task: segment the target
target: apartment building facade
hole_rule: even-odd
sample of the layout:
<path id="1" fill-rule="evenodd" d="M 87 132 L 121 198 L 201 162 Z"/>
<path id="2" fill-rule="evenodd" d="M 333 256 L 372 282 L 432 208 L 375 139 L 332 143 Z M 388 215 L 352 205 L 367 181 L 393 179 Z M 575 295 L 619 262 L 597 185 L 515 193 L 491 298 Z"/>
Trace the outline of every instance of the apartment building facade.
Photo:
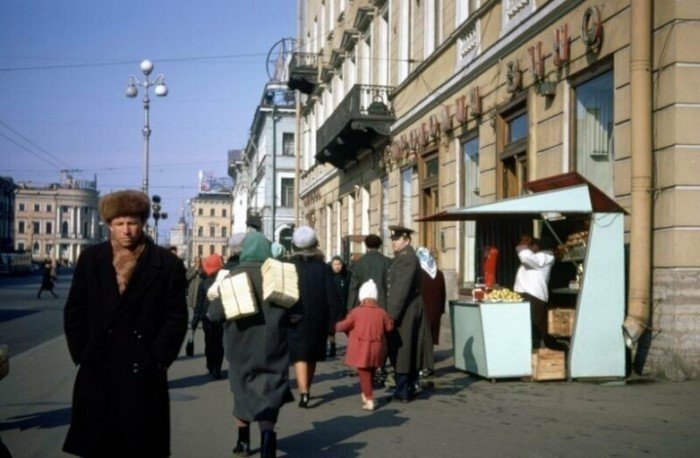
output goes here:
<path id="1" fill-rule="evenodd" d="M 11 177 L 0 177 L 0 252 L 9 252 L 14 249 L 14 245 L 13 241 L 14 237 L 15 194 L 16 185 Z"/>
<path id="2" fill-rule="evenodd" d="M 524 182 L 576 171 L 627 209 L 625 241 L 630 244 L 631 265 L 650 263 L 651 271 L 641 288 L 650 291 L 651 321 L 639 347 L 646 359 L 643 369 L 677 379 L 697 377 L 700 366 L 700 290 L 695 286 L 700 278 L 700 211 L 695 208 L 700 192 L 697 156 L 700 137 L 692 122 L 700 117 L 699 54 L 691 44 L 700 37 L 700 5 L 695 1 L 489 0 L 315 0 L 300 2 L 299 52 L 291 58 L 289 86 L 301 92 L 300 129 L 300 220 L 317 228 L 321 245 L 328 255 L 362 250 L 351 242 L 370 232 L 387 237 L 389 224 L 403 224 L 417 231 L 415 243 L 435 250 L 452 298 L 457 296 L 460 286 L 475 281 L 480 253 L 479 229 L 475 223 L 415 222 L 419 218 L 452 208 L 484 204 L 522 194 Z M 631 203 L 642 194 L 650 195 L 649 240 L 644 250 L 635 245 L 635 218 L 644 218 L 645 210 Z M 649 160 L 653 171 L 639 174 L 634 165 Z M 647 87 L 639 92 L 639 72 L 647 71 Z M 632 19 L 646 8 L 648 23 Z M 646 122 L 646 139 L 637 126 Z M 648 40 L 646 56 L 638 51 Z M 647 150 L 648 158 L 636 159 Z"/>
<path id="3" fill-rule="evenodd" d="M 204 258 L 212 254 L 219 254 L 225 259 L 230 255 L 228 242 L 231 235 L 232 221 L 232 202 L 230 189 L 219 189 L 206 192 L 201 192 L 189 201 L 191 213 L 191 231 L 189 251 L 191 258 L 197 257 Z"/>
<path id="4" fill-rule="evenodd" d="M 95 181 L 78 180 L 66 175 L 59 183 L 46 186 L 35 186 L 25 183 L 19 183 L 15 198 L 15 229 L 14 247 L 16 251 L 30 251 L 33 261 L 40 262 L 47 258 L 68 265 L 74 265 L 82 251 L 91 245 L 102 241 L 104 231 L 101 225 L 98 210 L 99 193 Z"/>

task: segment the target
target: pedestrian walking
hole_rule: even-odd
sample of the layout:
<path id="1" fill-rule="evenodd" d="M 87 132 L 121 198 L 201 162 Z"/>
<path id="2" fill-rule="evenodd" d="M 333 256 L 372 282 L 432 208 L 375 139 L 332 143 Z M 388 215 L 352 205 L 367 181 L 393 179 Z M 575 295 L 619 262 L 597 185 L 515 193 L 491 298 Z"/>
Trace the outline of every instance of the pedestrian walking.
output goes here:
<path id="1" fill-rule="evenodd" d="M 314 230 L 307 226 L 302 226 L 293 231 L 293 250 L 292 261 L 295 265 L 298 275 L 300 300 L 290 310 L 291 323 L 289 333 L 290 358 L 293 364 L 300 395 L 299 408 L 307 408 L 310 398 L 310 393 L 317 362 L 326 360 L 326 340 L 331 320 L 340 305 L 331 269 L 324 261 L 323 253 L 317 247 L 317 239 Z"/>
<path id="2" fill-rule="evenodd" d="M 444 274 L 438 268 L 435 259 L 429 250 L 424 247 L 418 247 L 416 251 L 420 264 L 422 270 L 421 275 L 421 284 L 422 296 L 425 313 L 425 332 L 423 348 L 423 363 L 420 367 L 425 370 L 424 375 L 429 376 L 434 373 L 434 346 L 439 344 L 440 326 L 442 316 L 445 312 L 446 290 Z"/>
<path id="3" fill-rule="evenodd" d="M 370 279 L 372 279 L 377 287 L 378 293 L 378 302 L 381 308 L 386 309 L 387 273 L 391 260 L 380 252 L 382 241 L 380 237 L 371 233 L 365 239 L 366 252 L 352 267 L 351 276 L 348 291 L 348 295 L 346 303 L 348 311 L 359 304 L 358 295 L 360 286 Z"/>
<path id="4" fill-rule="evenodd" d="M 415 252 L 410 244 L 412 230 L 401 226 L 388 226 L 391 233 L 392 249 L 395 255 L 390 265 L 388 275 L 387 310 L 395 324 L 395 329 L 389 340 L 389 356 L 395 371 L 396 388 L 394 394 L 394 399 L 403 402 L 409 402 L 415 393 L 415 387 L 418 380 L 419 361 L 424 335 L 424 312 L 421 291 L 421 268 Z"/>
<path id="5" fill-rule="evenodd" d="M 52 265 L 51 259 L 46 259 L 43 265 L 42 270 L 42 279 L 40 287 L 37 293 L 37 298 L 41 300 L 41 295 L 42 291 L 46 290 L 50 292 L 55 299 L 59 296 L 53 291 L 55 284 L 56 276 L 56 272 Z"/>
<path id="6" fill-rule="evenodd" d="M 203 261 L 202 266 L 203 271 L 201 275 L 202 279 L 199 285 L 198 297 L 191 325 L 193 334 L 201 320 L 205 338 L 205 349 L 206 367 L 208 372 L 213 379 L 217 380 L 221 378 L 221 368 L 224 356 L 223 337 L 223 323 L 219 320 L 211 320 L 208 315 L 210 305 L 210 301 L 207 296 L 207 292 L 214 282 L 217 274 L 223 267 L 223 261 L 220 255 L 216 254 L 212 254 Z"/>
<path id="7" fill-rule="evenodd" d="M 332 358 L 336 357 L 337 351 L 335 332 L 335 324 L 344 318 L 347 310 L 345 307 L 347 301 L 350 275 L 341 257 L 336 255 L 332 259 L 330 265 L 333 272 L 333 278 L 334 282 L 340 302 L 340 307 L 338 307 L 337 314 L 331 321 L 329 328 L 328 343 L 328 351 L 327 356 Z"/>
<path id="8" fill-rule="evenodd" d="M 349 334 L 348 345 L 345 361 L 346 364 L 357 369 L 360 381 L 362 405 L 362 409 L 372 411 L 376 406 L 373 396 L 372 386 L 375 373 L 378 367 L 382 367 L 386 358 L 387 348 L 386 333 L 393 331 L 394 325 L 387 312 L 378 306 L 376 285 L 373 280 L 369 280 L 361 286 L 358 296 L 360 304 L 351 311 L 345 319 L 337 323 L 335 329 L 339 332 L 345 332 Z"/>
<path id="9" fill-rule="evenodd" d="M 233 452 L 235 456 L 248 456 L 250 452 L 250 422 L 258 422 L 261 433 L 261 457 L 274 457 L 276 453 L 276 439 L 275 426 L 282 405 L 293 400 L 288 381 L 289 354 L 287 335 L 289 318 L 287 309 L 263 300 L 261 265 L 272 255 L 269 241 L 260 232 L 249 232 L 242 241 L 239 264 L 229 272 L 221 270 L 219 277 L 245 273 L 250 280 L 258 313 L 225 322 L 225 352 L 229 365 L 229 381 L 234 400 L 233 414 L 238 431 L 238 437 Z M 225 314 L 216 282 L 209 290 L 208 297 L 212 301 L 209 312 L 211 320 L 225 320 Z"/>
<path id="10" fill-rule="evenodd" d="M 186 271 L 187 289 L 187 305 L 192 309 L 194 309 L 197 303 L 197 298 L 199 287 L 201 281 L 202 265 L 201 257 L 198 256 L 194 258 L 194 264 Z"/>
<path id="11" fill-rule="evenodd" d="M 65 452 L 80 456 L 101 457 L 164 457 L 170 455 L 170 426 L 167 369 L 177 356 L 187 330 L 187 309 L 185 295 L 185 270 L 181 261 L 166 249 L 155 245 L 144 233 L 144 226 L 150 214 L 149 197 L 141 192 L 128 190 L 105 195 L 99 202 L 100 215 L 109 228 L 110 240 L 87 248 L 79 257 L 64 313 L 64 329 L 71 357 L 78 368 L 73 394 L 71 422 L 63 448 Z"/>

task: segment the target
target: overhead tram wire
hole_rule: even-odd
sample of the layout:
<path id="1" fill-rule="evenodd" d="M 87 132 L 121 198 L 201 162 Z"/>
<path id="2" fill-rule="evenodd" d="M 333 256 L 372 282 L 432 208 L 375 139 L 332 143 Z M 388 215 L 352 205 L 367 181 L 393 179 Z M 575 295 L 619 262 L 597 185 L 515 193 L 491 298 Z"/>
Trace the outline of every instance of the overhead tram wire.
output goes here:
<path id="1" fill-rule="evenodd" d="M 72 169 L 74 167 L 61 159 L 52 154 L 45 149 L 38 145 L 30 139 L 25 136 L 6 123 L 0 120 L 0 124 L 12 132 L 17 136 L 34 147 L 38 150 L 51 158 L 61 164 L 63 164 L 63 167 L 67 169 Z"/>
<path id="2" fill-rule="evenodd" d="M 20 148 L 25 151 L 33 155 L 39 159 L 50 165 L 58 170 L 64 169 L 64 167 L 49 160 L 41 156 L 35 152 L 21 144 L 5 134 L 0 131 L 0 136 L 6 139 Z"/>

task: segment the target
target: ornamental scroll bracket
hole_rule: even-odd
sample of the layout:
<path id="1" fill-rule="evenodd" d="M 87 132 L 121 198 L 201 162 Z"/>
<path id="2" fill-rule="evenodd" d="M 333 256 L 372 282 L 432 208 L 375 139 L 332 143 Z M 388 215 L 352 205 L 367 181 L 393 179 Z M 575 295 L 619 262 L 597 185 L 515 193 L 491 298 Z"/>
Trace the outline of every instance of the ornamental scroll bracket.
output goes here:
<path id="1" fill-rule="evenodd" d="M 587 8 L 583 14 L 581 24 L 581 37 L 582 41 L 586 46 L 588 52 L 597 53 L 601 50 L 603 29 L 599 11 L 597 7 L 592 6 Z"/>

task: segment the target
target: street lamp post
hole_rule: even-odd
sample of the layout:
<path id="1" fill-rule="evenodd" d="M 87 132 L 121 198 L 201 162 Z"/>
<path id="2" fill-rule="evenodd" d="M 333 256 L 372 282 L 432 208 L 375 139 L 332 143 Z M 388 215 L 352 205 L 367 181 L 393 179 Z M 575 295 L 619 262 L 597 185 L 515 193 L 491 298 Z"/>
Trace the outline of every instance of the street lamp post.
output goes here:
<path id="1" fill-rule="evenodd" d="M 155 86 L 154 93 L 161 98 L 168 94 L 168 89 L 165 83 L 165 78 L 163 74 L 158 75 L 153 82 L 148 79 L 154 68 L 154 64 L 150 60 L 146 59 L 140 63 L 140 68 L 145 77 L 144 81 L 139 81 L 134 75 L 130 76 L 126 90 L 125 95 L 130 98 L 135 98 L 138 94 L 138 86 L 144 88 L 143 106 L 144 108 L 144 126 L 142 130 L 144 141 L 144 174 L 142 188 L 143 192 L 148 195 L 149 178 L 149 140 L 151 132 L 149 114 L 150 107 L 149 88 Z"/>
<path id="2" fill-rule="evenodd" d="M 168 215 L 167 212 L 161 212 L 161 207 L 160 203 L 161 201 L 161 197 L 155 194 L 152 198 L 152 207 L 153 217 L 155 222 L 154 227 L 154 241 L 157 246 L 158 242 L 158 221 L 161 219 L 167 219 Z"/>

